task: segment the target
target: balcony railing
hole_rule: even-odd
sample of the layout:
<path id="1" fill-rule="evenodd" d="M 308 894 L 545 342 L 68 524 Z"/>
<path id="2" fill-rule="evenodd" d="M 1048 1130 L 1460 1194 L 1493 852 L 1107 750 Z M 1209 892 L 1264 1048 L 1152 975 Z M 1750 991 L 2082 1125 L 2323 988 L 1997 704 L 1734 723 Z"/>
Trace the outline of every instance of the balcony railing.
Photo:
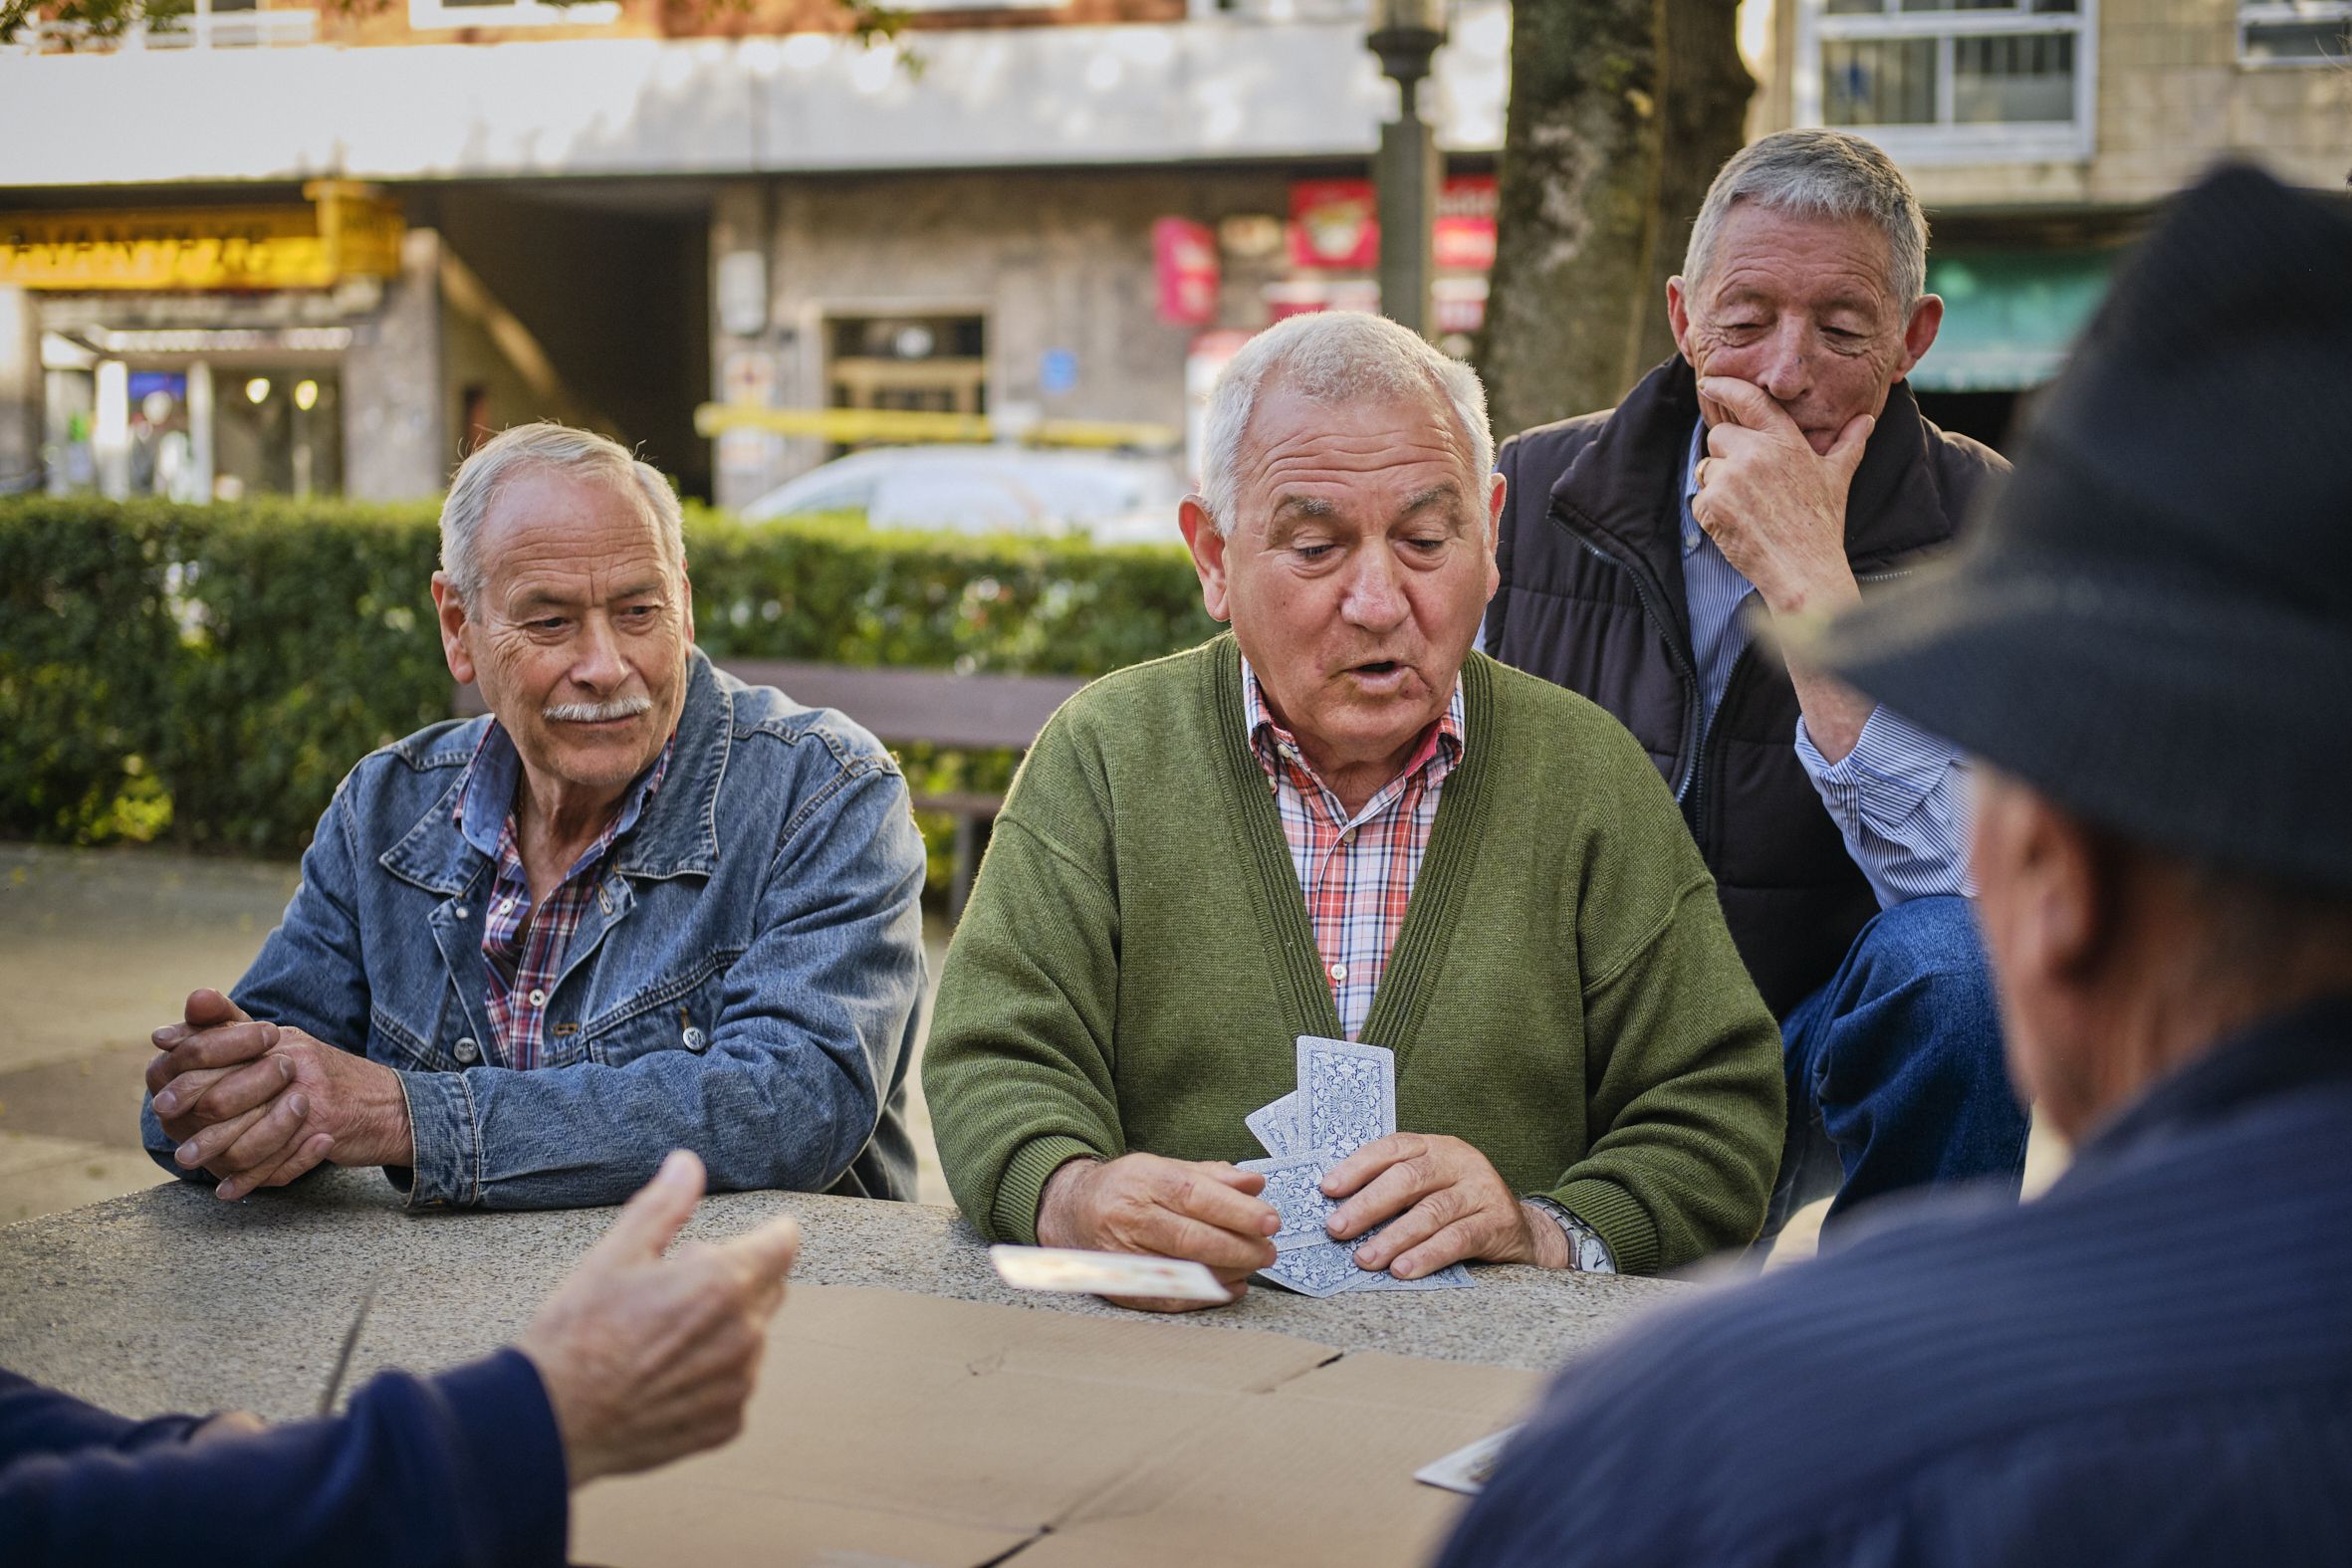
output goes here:
<path id="1" fill-rule="evenodd" d="M 2096 0 L 1801 0 L 1794 106 L 1798 122 L 1851 127 L 1879 141 L 1899 160 L 1920 163 L 2087 158 L 2092 149 L 2095 98 Z"/>

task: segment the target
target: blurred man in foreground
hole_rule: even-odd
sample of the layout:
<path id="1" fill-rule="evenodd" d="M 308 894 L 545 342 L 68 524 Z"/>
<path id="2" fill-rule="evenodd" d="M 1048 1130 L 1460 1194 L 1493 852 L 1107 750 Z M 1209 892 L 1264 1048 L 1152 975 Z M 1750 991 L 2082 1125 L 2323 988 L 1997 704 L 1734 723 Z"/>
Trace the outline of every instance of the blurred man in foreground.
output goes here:
<path id="1" fill-rule="evenodd" d="M 508 430 L 478 448 L 458 471 L 441 513 L 442 568 L 431 580 L 443 651 L 456 680 L 477 683 L 490 716 L 431 726 L 359 760 L 322 816 L 287 913 L 229 999 L 199 990 L 180 1020 L 156 1031 L 141 1132 L 158 1164 L 235 1200 L 328 1163 L 382 1166 L 413 1207 L 542 1208 L 619 1203 L 673 1147 L 701 1155 L 713 1186 L 911 1199 L 914 1155 L 901 1117 L 922 976 L 919 901 L 925 861 L 900 770 L 875 739 L 842 716 L 731 678 L 697 652 L 679 504 L 662 475 L 595 433 L 537 423 Z"/>
<path id="2" fill-rule="evenodd" d="M 2009 489 L 1953 571 L 1836 621 L 1806 651 L 1850 683 L 1948 734 L 1983 762 L 1972 857 L 2015 1074 L 2060 1132 L 2080 1141 L 2075 1166 L 2042 1200 L 1926 1219 L 1681 1314 L 1568 1376 L 1510 1450 L 1444 1560 L 1484 1568 L 1560 1563 L 2343 1564 L 2352 1546 L 2352 849 L 2343 792 L 2352 772 L 2352 214 L 2235 169 L 2187 196 L 2124 274 L 2031 433 Z"/>
<path id="3" fill-rule="evenodd" d="M 247 1414 L 131 1422 L 0 1372 L 0 1539 L 12 1568 L 310 1564 L 533 1568 L 567 1561 L 568 1491 L 601 1476 L 643 1470 L 726 1442 L 736 1434 L 801 1235 L 789 1216 L 718 1246 L 693 1244 L 663 1257 L 703 1191 L 701 1162 L 682 1150 L 670 1157 L 541 1309 L 515 1348 L 427 1378 L 387 1371 L 357 1391 L 344 1416 L 269 1429 Z"/>

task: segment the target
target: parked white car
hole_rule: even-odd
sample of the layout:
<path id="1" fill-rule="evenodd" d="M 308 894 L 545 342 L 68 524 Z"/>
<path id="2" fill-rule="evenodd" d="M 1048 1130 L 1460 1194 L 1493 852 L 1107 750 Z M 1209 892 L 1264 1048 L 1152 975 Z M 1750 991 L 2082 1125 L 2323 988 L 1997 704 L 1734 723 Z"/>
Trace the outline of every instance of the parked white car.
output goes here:
<path id="1" fill-rule="evenodd" d="M 751 522 L 823 512 L 862 511 L 873 528 L 1043 535 L 1081 534 L 1100 544 L 1178 543 L 1177 507 L 1188 488 L 1174 461 L 1131 454 L 974 445 L 927 445 L 872 448 L 827 463 L 748 504 L 740 514 Z"/>

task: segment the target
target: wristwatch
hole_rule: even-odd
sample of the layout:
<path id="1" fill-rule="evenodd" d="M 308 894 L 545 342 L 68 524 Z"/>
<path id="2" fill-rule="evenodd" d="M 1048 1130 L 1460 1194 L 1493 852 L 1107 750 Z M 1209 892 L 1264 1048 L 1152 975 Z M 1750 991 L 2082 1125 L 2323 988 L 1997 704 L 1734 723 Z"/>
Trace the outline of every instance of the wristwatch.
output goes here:
<path id="1" fill-rule="evenodd" d="M 1577 1271 L 1612 1274 L 1618 1271 L 1607 1241 L 1565 1207 L 1544 1195 L 1527 1197 L 1524 1202 L 1541 1211 L 1558 1226 L 1567 1241 L 1570 1257 L 1570 1267 Z"/>

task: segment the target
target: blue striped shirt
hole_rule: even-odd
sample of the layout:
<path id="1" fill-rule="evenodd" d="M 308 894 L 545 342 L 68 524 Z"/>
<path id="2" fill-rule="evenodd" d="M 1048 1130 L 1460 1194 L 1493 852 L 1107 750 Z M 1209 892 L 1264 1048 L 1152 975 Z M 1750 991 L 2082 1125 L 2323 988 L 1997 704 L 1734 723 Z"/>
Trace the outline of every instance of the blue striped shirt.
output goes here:
<path id="1" fill-rule="evenodd" d="M 1883 909 L 1924 896 L 1973 893 L 1966 871 L 1965 762 L 1957 749 L 1881 708 L 1871 713 L 1850 755 L 1832 765 L 1815 747 L 1800 716 L 1795 735 L 1796 755 Z M 1756 591 L 1699 525 L 1692 509 L 1705 434 L 1704 422 L 1695 427 L 1686 467 L 1680 521 L 1686 599 L 1706 727 L 1710 726 L 1762 606 L 1744 614 Z"/>

